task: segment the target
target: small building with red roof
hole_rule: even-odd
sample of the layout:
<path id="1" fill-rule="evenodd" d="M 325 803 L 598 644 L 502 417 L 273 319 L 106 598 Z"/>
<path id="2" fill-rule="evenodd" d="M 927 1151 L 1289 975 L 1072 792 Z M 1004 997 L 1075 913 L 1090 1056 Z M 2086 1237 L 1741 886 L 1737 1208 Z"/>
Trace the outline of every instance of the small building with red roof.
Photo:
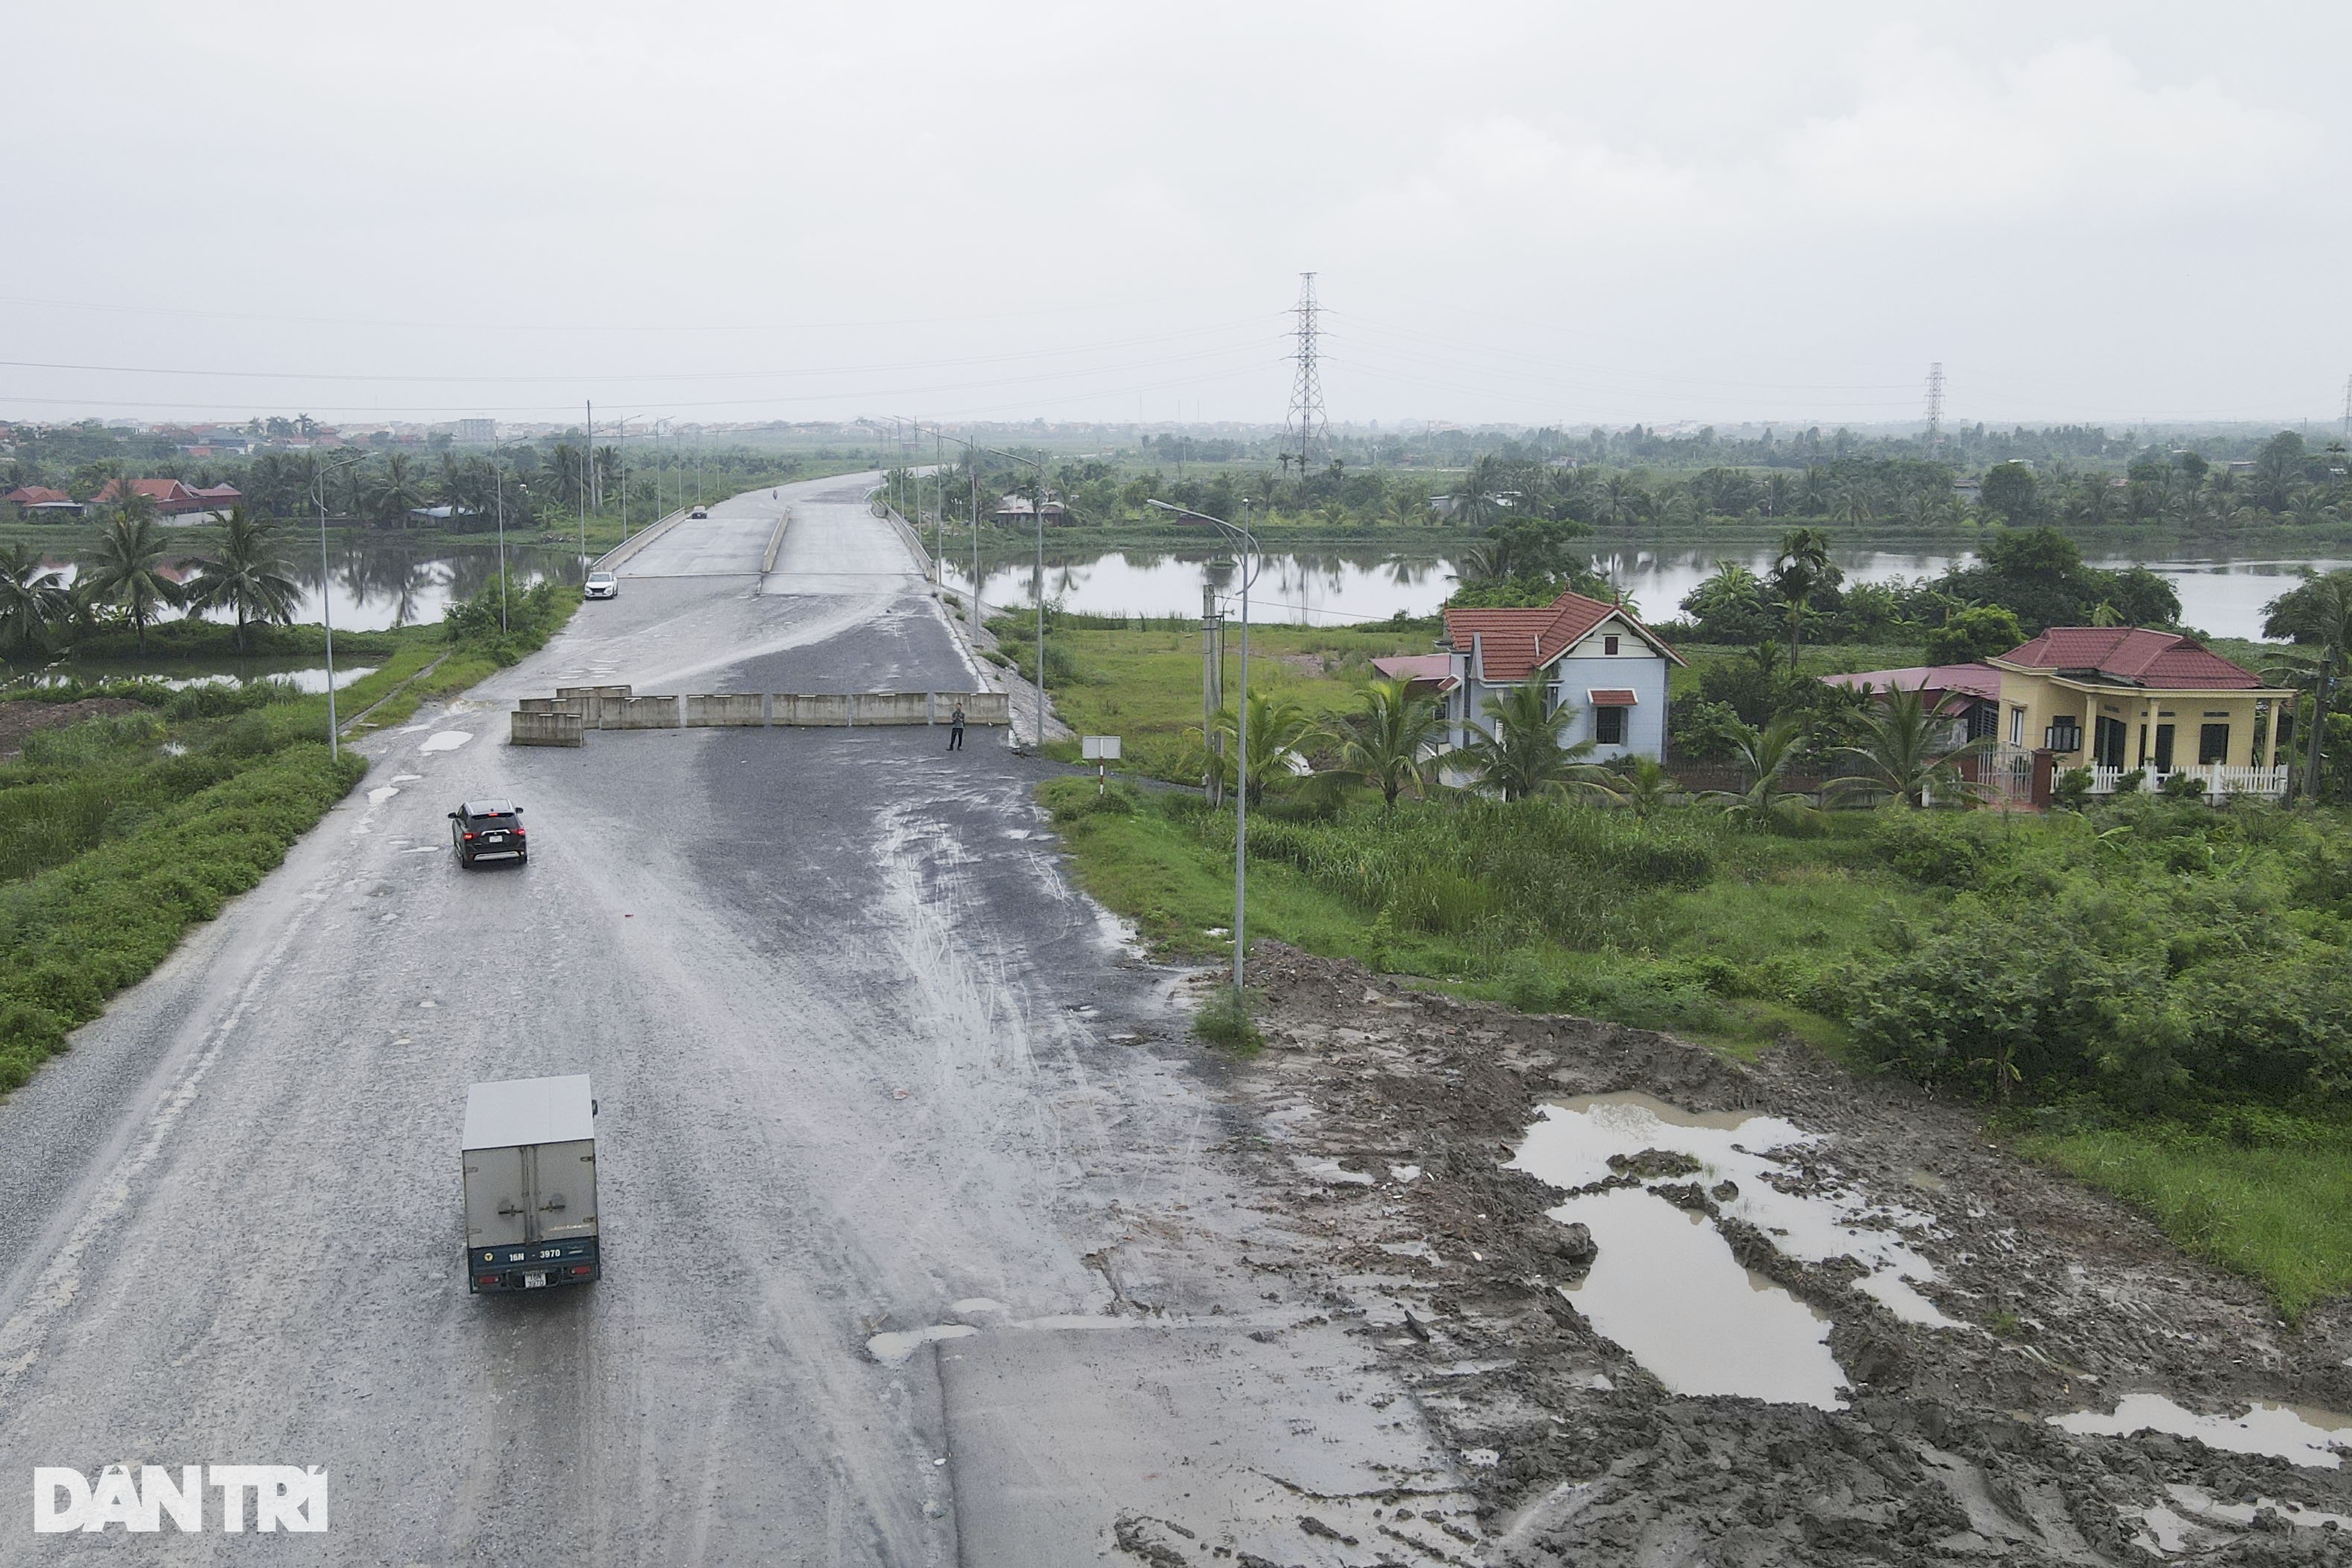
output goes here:
<path id="1" fill-rule="evenodd" d="M 2049 751 L 2061 767 L 2090 767 L 2105 780 L 2142 768 L 2148 786 L 2183 767 L 2207 770 L 2215 794 L 2283 792 L 2294 697 L 2291 689 L 2267 687 L 2257 676 L 2186 636 L 2140 627 L 2053 626 L 2013 650 L 1984 661 L 1999 676 L 2002 743 L 2011 748 Z"/>
<path id="2" fill-rule="evenodd" d="M 53 518 L 65 515 L 79 515 L 83 510 L 81 503 L 75 501 L 67 492 L 45 487 L 29 485 L 19 487 L 0 496 L 0 503 L 13 504 L 27 512 L 38 512 Z"/>
<path id="3" fill-rule="evenodd" d="M 153 501 L 157 514 L 168 517 L 209 510 L 213 508 L 181 481 L 174 479 L 135 479 L 128 481 L 133 492 L 145 495 Z M 111 479 L 91 499 L 91 505 L 100 507 L 112 503 L 120 494 L 121 481 Z"/>
<path id="4" fill-rule="evenodd" d="M 1548 605 L 1526 608 L 1447 608 L 1444 616 L 1448 679 L 1444 710 L 1450 745 L 1460 747 L 1486 724 L 1486 703 L 1503 690 L 1534 678 L 1542 678 L 1551 707 L 1561 715 L 1560 741 L 1567 747 L 1591 741 L 1600 761 L 1632 754 L 1664 761 L 1669 671 L 1685 661 L 1623 606 L 1567 591 Z"/>

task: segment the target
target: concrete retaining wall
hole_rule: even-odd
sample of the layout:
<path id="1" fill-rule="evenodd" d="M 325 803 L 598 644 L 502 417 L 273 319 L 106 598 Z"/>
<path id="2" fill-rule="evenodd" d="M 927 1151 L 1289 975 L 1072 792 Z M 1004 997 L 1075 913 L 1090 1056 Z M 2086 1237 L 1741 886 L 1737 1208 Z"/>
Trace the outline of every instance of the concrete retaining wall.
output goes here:
<path id="1" fill-rule="evenodd" d="M 778 693 L 771 699 L 772 721 L 776 725 L 799 726 L 841 726 L 850 723 L 849 697 L 837 694 L 794 694 Z"/>
<path id="2" fill-rule="evenodd" d="M 762 726 L 768 723 L 766 697 L 760 693 L 689 695 L 685 698 L 685 723 L 687 727 L 738 726 Z"/>
<path id="3" fill-rule="evenodd" d="M 510 715 L 509 744 L 521 745 L 580 747 L 583 744 L 584 727 L 578 714 L 560 711 L 518 711 Z"/>
<path id="4" fill-rule="evenodd" d="M 938 721 L 944 724 L 959 701 L 965 707 L 967 725 L 983 726 L 1010 723 L 1010 699 L 1007 693 L 987 691 L 971 693 L 940 692 L 932 695 Z"/>
<path id="5" fill-rule="evenodd" d="M 680 703 L 677 696 L 643 696 L 618 700 L 607 699 L 599 702 L 600 727 L 608 730 L 633 730 L 677 728 L 680 726 Z"/>

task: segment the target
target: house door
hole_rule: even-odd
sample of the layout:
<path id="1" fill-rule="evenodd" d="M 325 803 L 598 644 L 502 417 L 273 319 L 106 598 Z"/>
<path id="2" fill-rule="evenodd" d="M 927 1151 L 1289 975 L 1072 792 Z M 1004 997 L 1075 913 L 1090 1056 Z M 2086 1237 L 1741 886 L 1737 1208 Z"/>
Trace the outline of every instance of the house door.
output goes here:
<path id="1" fill-rule="evenodd" d="M 2160 722 L 2156 728 L 2154 762 L 2156 770 L 2160 773 L 2173 772 L 2174 763 L 2175 725 Z"/>
<path id="2" fill-rule="evenodd" d="M 2127 731 L 2127 726 L 2121 721 L 2099 715 L 2095 721 L 2093 761 L 2096 765 L 2120 771 L 2124 766 Z"/>

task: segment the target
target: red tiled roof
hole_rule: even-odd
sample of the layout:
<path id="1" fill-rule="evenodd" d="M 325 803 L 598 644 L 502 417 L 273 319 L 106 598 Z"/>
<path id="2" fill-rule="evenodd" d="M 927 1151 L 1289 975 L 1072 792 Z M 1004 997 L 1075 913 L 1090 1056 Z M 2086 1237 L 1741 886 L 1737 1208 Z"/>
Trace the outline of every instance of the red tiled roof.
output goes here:
<path id="1" fill-rule="evenodd" d="M 13 502 L 21 506 L 53 505 L 62 503 L 71 504 L 71 498 L 66 492 L 40 486 L 24 486 L 0 496 L 0 501 Z"/>
<path id="2" fill-rule="evenodd" d="M 2160 689 L 2239 689 L 2257 688 L 2262 684 L 2254 675 L 2183 636 L 2138 627 L 2053 627 L 2000 658 L 2003 662 L 2037 669 L 2095 671 L 2103 676 Z"/>
<path id="3" fill-rule="evenodd" d="M 215 486 L 196 488 L 192 492 L 194 496 L 205 500 L 237 501 L 243 500 L 242 492 L 226 482 Z"/>
<path id="4" fill-rule="evenodd" d="M 1622 618 L 1642 640 L 1678 665 L 1684 661 L 1622 607 L 1568 591 L 1549 605 L 1527 608 L 1447 608 L 1444 613 L 1447 643 L 1457 651 L 1469 651 L 1475 643 L 1482 658 L 1481 679 L 1491 684 L 1516 683 L 1553 660 L 1612 615 Z"/>
<path id="5" fill-rule="evenodd" d="M 1626 689 L 1592 689 L 1588 691 L 1588 698 L 1591 704 L 1598 707 L 1628 707 L 1637 705 L 1637 696 L 1633 690 Z"/>

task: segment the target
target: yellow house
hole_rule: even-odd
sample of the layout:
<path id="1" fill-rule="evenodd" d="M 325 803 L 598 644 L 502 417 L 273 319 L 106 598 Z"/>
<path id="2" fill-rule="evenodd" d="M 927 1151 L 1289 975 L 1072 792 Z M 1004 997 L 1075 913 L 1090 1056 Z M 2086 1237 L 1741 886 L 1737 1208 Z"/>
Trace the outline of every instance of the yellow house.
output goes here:
<path id="1" fill-rule="evenodd" d="M 2013 757 L 2048 750 L 2058 769 L 2090 768 L 2095 793 L 2111 793 L 2133 770 L 2144 770 L 2140 788 L 2157 789 L 2167 776 L 2184 770 L 2203 779 L 2209 795 L 2284 795 L 2294 693 L 2263 686 L 2254 675 L 2185 637 L 2140 627 L 2052 627 L 2020 647 L 1985 661 L 2000 676 L 1999 736 L 2004 751 Z"/>

